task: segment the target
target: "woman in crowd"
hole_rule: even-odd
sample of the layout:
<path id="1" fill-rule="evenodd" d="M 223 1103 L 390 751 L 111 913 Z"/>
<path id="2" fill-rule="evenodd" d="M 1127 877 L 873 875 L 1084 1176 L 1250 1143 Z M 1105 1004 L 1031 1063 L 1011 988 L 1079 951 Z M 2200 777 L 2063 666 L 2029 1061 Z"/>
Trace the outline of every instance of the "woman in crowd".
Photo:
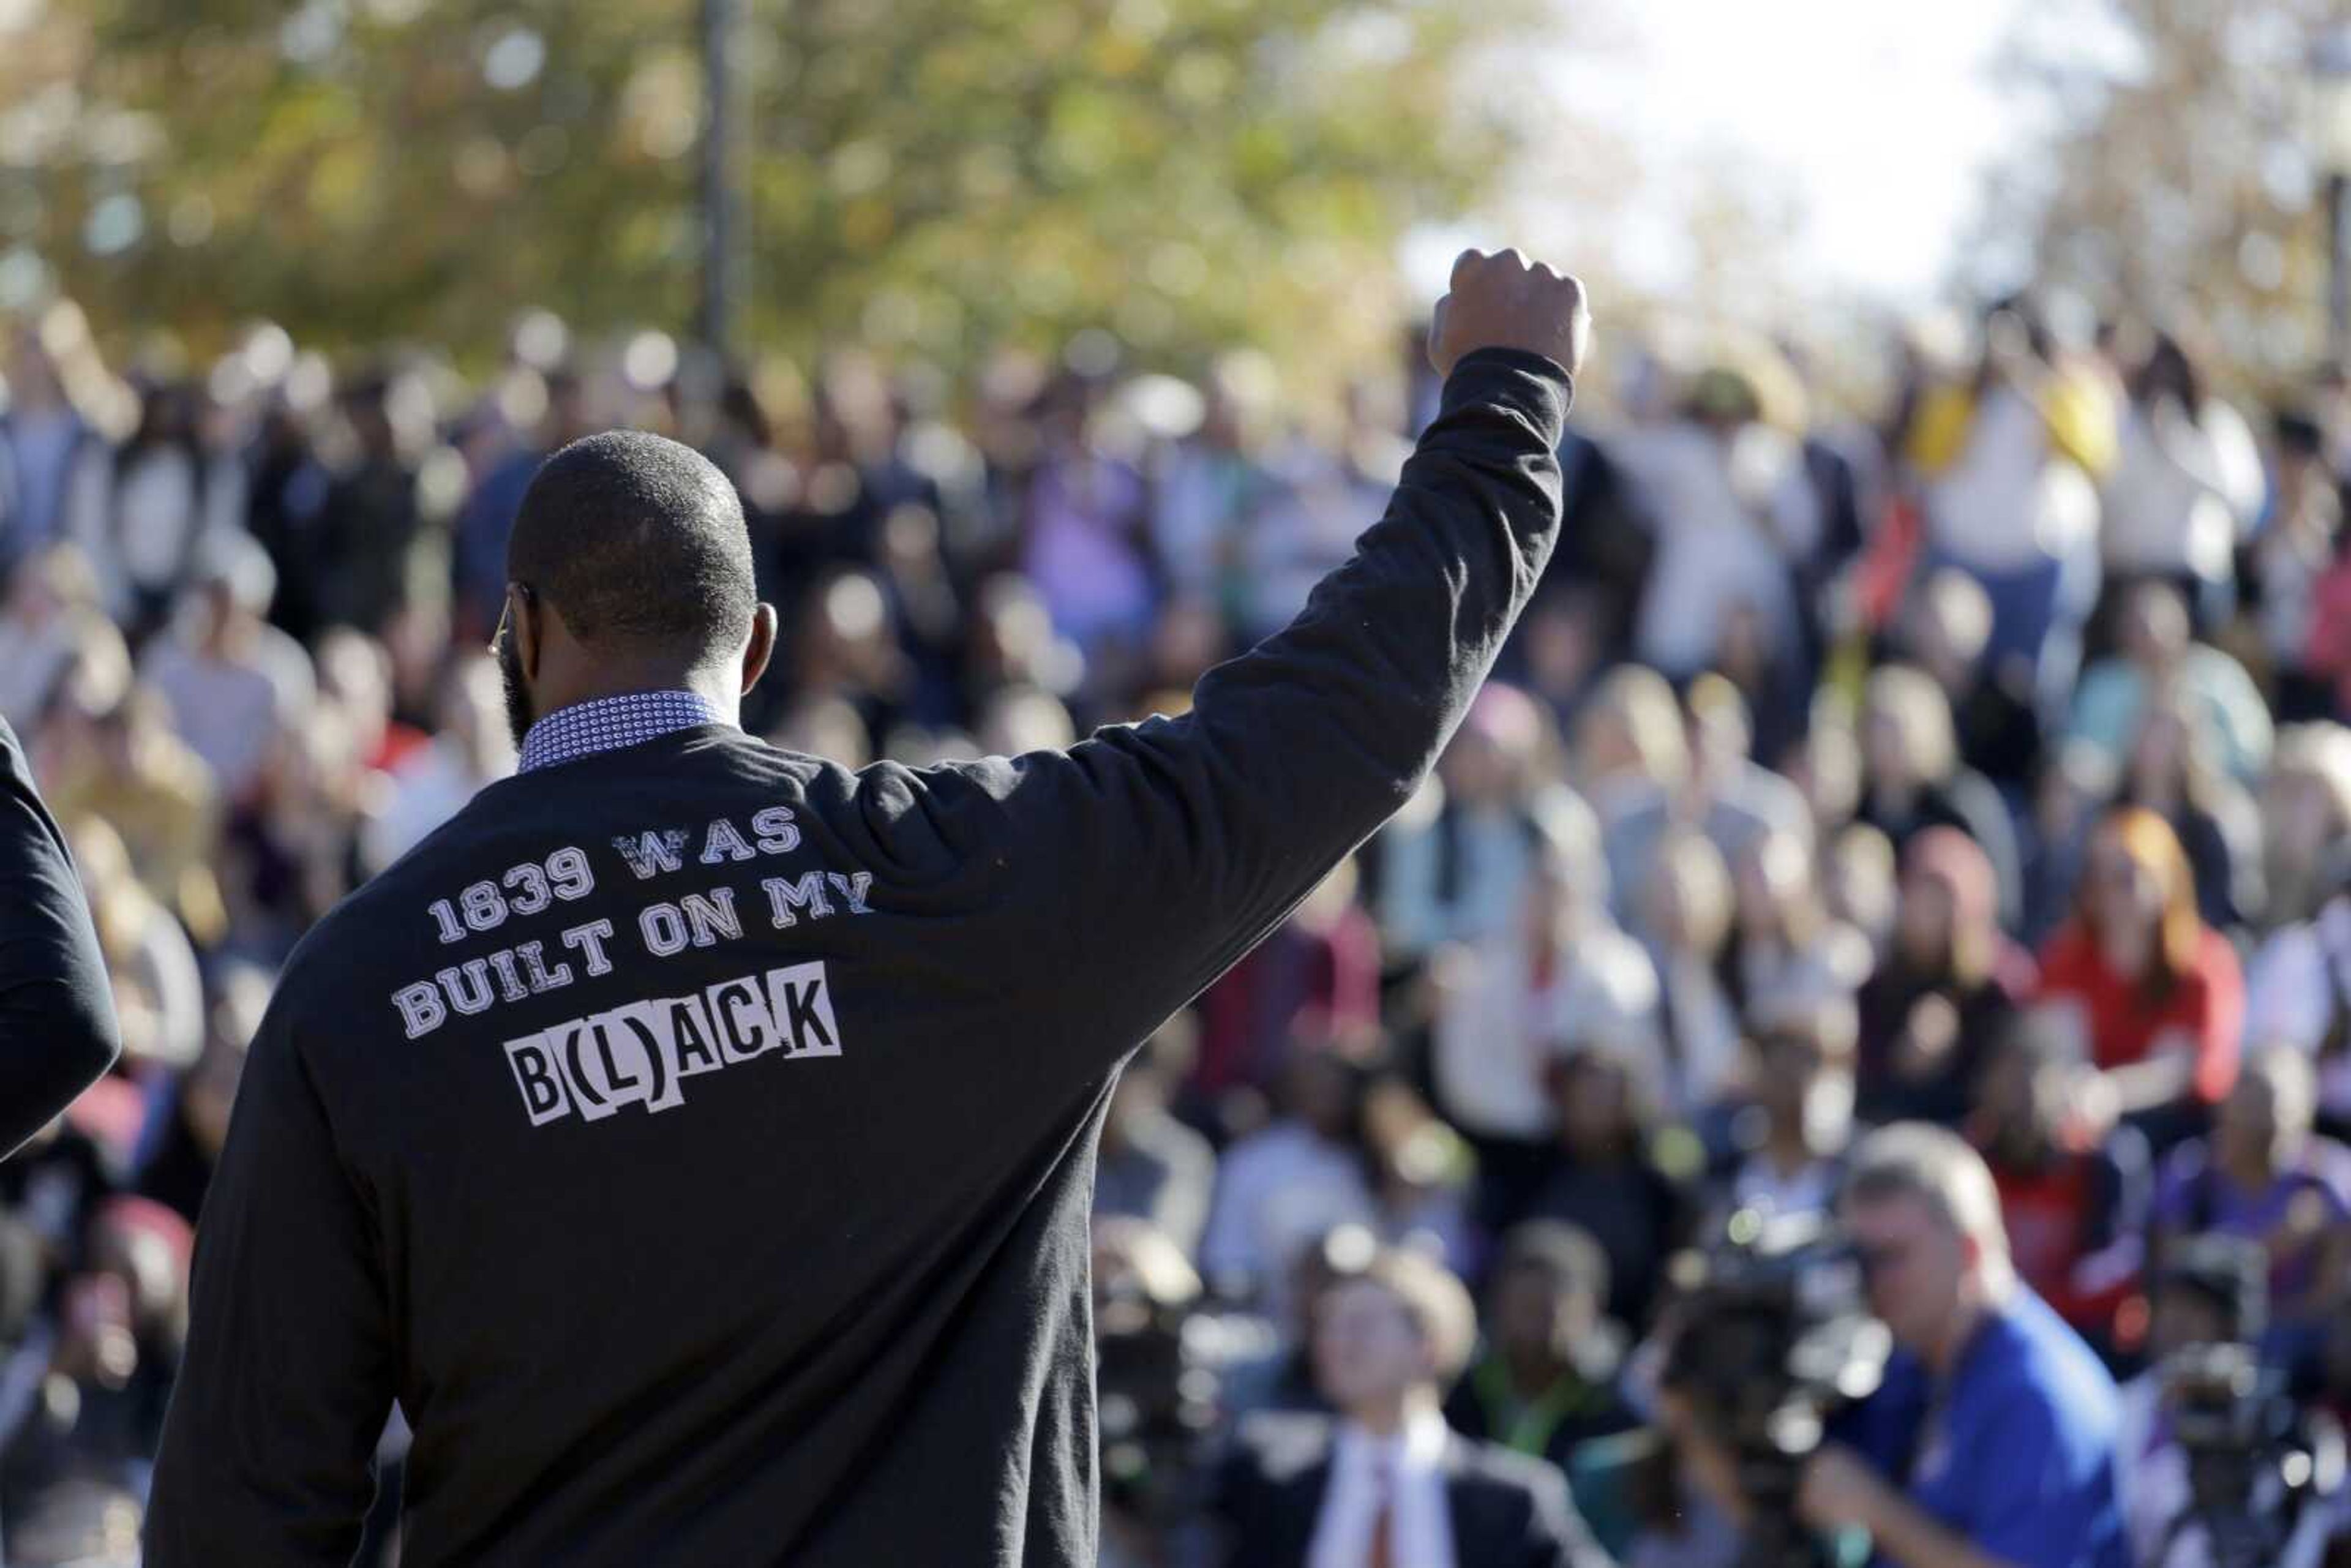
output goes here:
<path id="1" fill-rule="evenodd" d="M 2105 479 L 2100 541 L 2109 588 L 2153 576 L 2173 582 L 2187 595 L 2199 630 L 2210 630 L 2233 599 L 2236 547 L 2260 511 L 2265 486 L 2261 455 L 2244 418 L 2215 393 L 2209 372 L 2175 332 L 2157 332 L 2129 373 L 2115 465 Z"/>
<path id="2" fill-rule="evenodd" d="M 1994 869 L 2000 914 L 2004 924 L 2012 924 L 2022 907 L 2022 876 L 2011 819 L 1995 787 L 1959 764 L 1949 699 L 1932 677 L 1908 665 L 1886 665 L 1872 673 L 1867 685 L 1859 732 L 1863 773 L 1856 819 L 1885 832 L 1899 852 L 1921 831 L 1938 825 L 1959 828 L 1980 845 Z"/>
<path id="3" fill-rule="evenodd" d="M 2196 724 L 2194 707 L 2176 693 L 2166 693 L 2150 701 L 2123 771 L 2119 800 L 2161 815 L 2178 835 L 2194 876 L 2199 915 L 2212 927 L 2231 931 L 2244 923 L 2245 912 L 2263 907 L 2259 825 L 2251 800 L 2216 763 L 2208 734 Z"/>
<path id="4" fill-rule="evenodd" d="M 2142 807 L 2122 807 L 2107 815 L 2092 839 L 2074 919 L 2053 938 L 2042 956 L 2041 1001 L 2067 1009 L 2085 1056 L 2099 1069 L 2119 1113 L 2134 1120 L 2159 1151 L 2200 1130 L 2235 1080 L 2244 1006 L 2242 975 L 2233 947 L 2197 914 L 2193 875 L 2177 836 L 2162 818 Z"/>
<path id="5" fill-rule="evenodd" d="M 1861 1117 L 1872 1123 L 1917 1119 L 1954 1125 L 1964 1113 L 1984 1056 L 2014 1019 L 2018 998 L 2032 985 L 2032 962 L 1999 929 L 1991 869 L 1980 846 L 1954 828 L 1929 829 L 1914 841 L 1903 867 L 1894 938 L 1887 954 L 1859 993 L 1858 1093 Z"/>
<path id="6" fill-rule="evenodd" d="M 1823 997 L 1850 995 L 1868 976 L 1874 960 L 1869 943 L 1860 931 L 1829 915 L 1817 886 L 1809 846 L 1790 833 L 1773 831 L 1754 841 L 1738 859 L 1735 873 L 1734 915 L 1722 968 L 1733 1004 L 1746 1016 L 1792 1003 L 1801 1006 Z"/>

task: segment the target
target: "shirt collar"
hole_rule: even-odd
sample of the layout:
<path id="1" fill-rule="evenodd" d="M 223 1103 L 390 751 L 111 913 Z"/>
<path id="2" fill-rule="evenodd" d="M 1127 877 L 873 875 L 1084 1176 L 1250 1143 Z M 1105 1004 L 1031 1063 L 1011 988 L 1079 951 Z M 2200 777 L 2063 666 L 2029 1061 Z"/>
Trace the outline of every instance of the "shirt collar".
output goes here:
<path id="1" fill-rule="evenodd" d="M 682 689 L 622 695 L 568 706 L 537 720 L 526 734 L 517 771 L 524 773 L 640 744 L 683 729 L 726 722 L 716 705 L 703 695 Z"/>
<path id="2" fill-rule="evenodd" d="M 1400 1474 L 1435 1470 L 1438 1468 L 1449 1437 L 1449 1428 L 1439 1411 L 1424 1406 L 1413 1408 L 1397 1432 L 1384 1437 L 1374 1434 L 1351 1420 L 1341 1420 L 1337 1435 L 1338 1460 L 1342 1464 L 1364 1466 L 1381 1473 Z"/>

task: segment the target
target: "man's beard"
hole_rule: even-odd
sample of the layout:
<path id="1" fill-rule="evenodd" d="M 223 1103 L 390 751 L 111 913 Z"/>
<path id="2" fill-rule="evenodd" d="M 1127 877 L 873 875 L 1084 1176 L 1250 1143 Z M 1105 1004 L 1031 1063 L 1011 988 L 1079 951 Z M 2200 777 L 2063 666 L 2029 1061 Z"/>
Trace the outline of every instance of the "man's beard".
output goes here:
<path id="1" fill-rule="evenodd" d="M 535 719 L 530 695 L 526 685 L 511 627 L 498 639 L 496 653 L 501 681 L 507 718 L 515 747 L 519 753 Z"/>

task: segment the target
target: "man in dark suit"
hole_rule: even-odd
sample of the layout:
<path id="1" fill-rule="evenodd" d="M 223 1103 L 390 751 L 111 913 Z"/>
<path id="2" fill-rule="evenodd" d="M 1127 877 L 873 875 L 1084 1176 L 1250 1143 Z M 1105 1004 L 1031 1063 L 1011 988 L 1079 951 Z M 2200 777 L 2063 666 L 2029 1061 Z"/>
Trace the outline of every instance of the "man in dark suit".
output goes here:
<path id="1" fill-rule="evenodd" d="M 1475 1337 L 1475 1312 L 1465 1288 L 1440 1266 L 1407 1251 L 1383 1249 L 1364 1269 L 1329 1288 L 1316 1307 L 1311 1350 L 1318 1387 L 1339 1415 L 1268 1414 L 1246 1423 L 1219 1476 L 1217 1509 L 1227 1534 L 1227 1568 L 1607 1568 L 1608 1558 L 1591 1539 L 1555 1466 L 1455 1434 L 1441 1416 L 1441 1392 L 1463 1369 Z"/>

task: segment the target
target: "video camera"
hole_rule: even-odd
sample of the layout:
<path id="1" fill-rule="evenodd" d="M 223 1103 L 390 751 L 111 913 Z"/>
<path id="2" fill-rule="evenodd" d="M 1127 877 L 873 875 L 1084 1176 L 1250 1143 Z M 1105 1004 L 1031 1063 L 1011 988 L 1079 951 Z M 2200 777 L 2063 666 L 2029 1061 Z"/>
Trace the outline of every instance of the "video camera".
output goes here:
<path id="1" fill-rule="evenodd" d="M 2161 1568 L 2186 1533 L 2197 1530 L 2206 1538 L 2202 1560 L 2215 1568 L 2284 1568 L 2291 1559 L 2303 1511 L 2312 1500 L 2335 1495 L 2345 1477 L 2343 1436 L 2331 1420 L 2304 1413 L 2278 1373 L 2262 1365 L 2251 1345 L 2224 1343 L 2191 1345 L 2169 1356 L 2159 1369 L 2166 1421 L 2187 1462 L 2189 1500 L 2169 1528 L 2153 1568 Z"/>
<path id="2" fill-rule="evenodd" d="M 1796 1515 L 1795 1500 L 1804 1463 L 1820 1446 L 1829 1414 L 1876 1391 L 1892 1349 L 1891 1335 L 1866 1310 L 1859 1265 L 1839 1238 L 1819 1217 L 1767 1218 L 1750 1209 L 1732 1214 L 1719 1245 L 1677 1257 L 1671 1268 L 1678 1327 L 1662 1372 L 1662 1385 L 1687 1398 L 1698 1420 L 1729 1448 L 1752 1515 L 1739 1568 L 1814 1568 L 1827 1561 L 1819 1542 Z"/>

